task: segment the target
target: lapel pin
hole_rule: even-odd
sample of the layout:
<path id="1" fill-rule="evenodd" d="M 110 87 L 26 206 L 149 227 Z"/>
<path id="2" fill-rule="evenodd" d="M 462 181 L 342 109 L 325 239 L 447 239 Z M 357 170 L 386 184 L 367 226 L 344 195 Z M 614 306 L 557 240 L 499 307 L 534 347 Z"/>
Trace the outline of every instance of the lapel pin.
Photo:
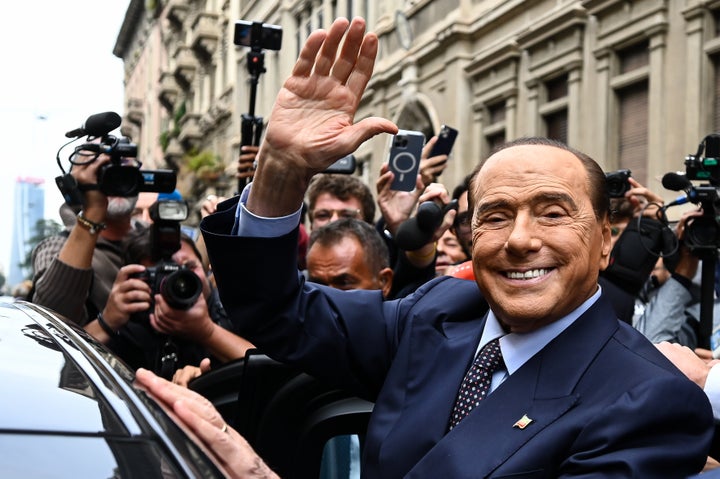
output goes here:
<path id="1" fill-rule="evenodd" d="M 515 428 L 523 429 L 527 427 L 529 424 L 533 422 L 533 419 L 529 418 L 527 415 L 523 415 L 513 426 Z"/>

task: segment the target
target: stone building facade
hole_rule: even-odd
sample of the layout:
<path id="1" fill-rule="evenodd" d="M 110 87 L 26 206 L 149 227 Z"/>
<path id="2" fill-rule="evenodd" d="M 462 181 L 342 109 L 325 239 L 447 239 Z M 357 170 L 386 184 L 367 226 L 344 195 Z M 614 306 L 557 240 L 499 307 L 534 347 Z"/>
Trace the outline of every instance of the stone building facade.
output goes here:
<path id="1" fill-rule="evenodd" d="M 242 19 L 277 25 L 284 31 L 280 51 L 263 50 L 266 72 L 258 77 L 255 115 L 269 114 L 274 97 L 291 70 L 300 46 L 311 30 L 328 26 L 335 16 L 363 16 L 381 40 L 376 69 L 356 117 L 381 116 L 394 120 L 400 128 L 423 131 L 429 138 L 445 122 L 461 131 L 449 165 L 441 179 L 450 191 L 499 142 L 527 135 L 552 136 L 592 155 L 607 171 L 628 167 L 639 181 L 669 199 L 678 194 L 664 190 L 659 181 L 666 172 L 684 170 L 684 160 L 705 136 L 720 129 L 720 0 L 410 0 L 131 0 L 114 52 L 125 61 L 126 101 L 123 128 L 140 146 L 141 158 L 148 167 L 170 166 L 180 171 L 181 188 L 190 199 L 212 192 L 228 195 L 238 190 L 233 176 L 240 142 L 241 115 L 250 110 L 248 48 L 233 44 L 235 22 Z M 359 161 L 357 172 L 372 188 L 390 140 L 384 136 L 370 140 L 354 154 Z M 220 175 L 207 172 L 224 168 Z M 216 168 L 207 157 L 220 162 Z"/>

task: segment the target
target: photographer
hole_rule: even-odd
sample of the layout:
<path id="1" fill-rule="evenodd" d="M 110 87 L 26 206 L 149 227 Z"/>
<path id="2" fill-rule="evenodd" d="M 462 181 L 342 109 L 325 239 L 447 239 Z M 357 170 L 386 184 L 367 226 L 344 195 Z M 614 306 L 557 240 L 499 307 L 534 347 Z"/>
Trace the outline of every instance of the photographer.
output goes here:
<path id="1" fill-rule="evenodd" d="M 692 253 L 683 240 L 688 223 L 694 219 L 702 216 L 702 211 L 697 210 L 684 213 L 676 227 L 676 233 L 680 241 L 678 260 L 671 276 L 658 290 L 645 309 L 636 326 L 646 337 L 655 343 L 666 341 L 679 344 L 694 349 L 699 346 L 700 302 L 700 288 L 694 281 L 698 272 L 699 257 Z M 713 304 L 714 329 L 720 319 L 720 304 L 716 298 Z"/>
<path id="2" fill-rule="evenodd" d="M 198 251 L 192 239 L 185 235 L 180 236 L 180 248 L 170 258 L 173 263 L 197 276 L 200 293 L 192 305 L 186 296 L 178 298 L 171 294 L 167 297 L 151 287 L 151 268 L 155 267 L 155 274 L 162 279 L 162 268 L 152 260 L 151 228 L 135 231 L 127 237 L 126 244 L 127 265 L 120 269 L 111 292 L 106 306 L 100 315 L 85 327 L 86 331 L 105 344 L 133 368 L 145 367 L 169 379 L 176 370 L 187 365 L 197 365 L 207 356 L 220 363 L 243 357 L 252 344 L 232 333 L 224 311 L 210 285 Z"/>
<path id="3" fill-rule="evenodd" d="M 82 210 L 78 213 L 76 223 L 69 232 L 45 239 L 33 249 L 32 260 L 34 274 L 31 301 L 54 310 L 82 326 L 91 320 L 104 308 L 117 273 L 123 263 L 121 242 L 132 229 L 131 219 L 137 196 L 126 197 L 108 196 L 96 189 L 84 189 L 85 186 L 97 184 L 98 169 L 110 161 L 110 155 L 100 154 L 94 162 L 74 165 L 70 173 L 82 190 Z"/>

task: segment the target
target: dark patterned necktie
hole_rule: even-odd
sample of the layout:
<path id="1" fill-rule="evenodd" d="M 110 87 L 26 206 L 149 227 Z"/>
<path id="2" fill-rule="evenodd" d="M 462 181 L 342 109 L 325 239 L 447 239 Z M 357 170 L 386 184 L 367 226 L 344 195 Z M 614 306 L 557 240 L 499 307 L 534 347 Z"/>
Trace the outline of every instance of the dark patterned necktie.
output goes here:
<path id="1" fill-rule="evenodd" d="M 496 338 L 485 345 L 477 355 L 471 366 L 465 376 L 459 390 L 451 417 L 449 430 L 453 428 L 474 409 L 488 393 L 491 383 L 492 376 L 495 371 L 504 365 L 502 355 L 499 344 L 499 338 Z"/>

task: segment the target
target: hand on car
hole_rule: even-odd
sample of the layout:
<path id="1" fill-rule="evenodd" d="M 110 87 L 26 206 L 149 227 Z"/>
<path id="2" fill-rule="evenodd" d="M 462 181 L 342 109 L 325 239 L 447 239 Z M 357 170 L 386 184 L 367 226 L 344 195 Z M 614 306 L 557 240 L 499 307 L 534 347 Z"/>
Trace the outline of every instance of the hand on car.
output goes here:
<path id="1" fill-rule="evenodd" d="M 243 437 L 227 424 L 221 415 L 209 400 L 199 394 L 184 387 L 177 385 L 157 376 L 150 371 L 141 368 L 136 371 L 136 383 L 152 395 L 154 399 L 174 413 L 181 425 L 189 429 L 210 452 L 218 465 L 232 478 L 278 478 L 254 451 Z"/>

